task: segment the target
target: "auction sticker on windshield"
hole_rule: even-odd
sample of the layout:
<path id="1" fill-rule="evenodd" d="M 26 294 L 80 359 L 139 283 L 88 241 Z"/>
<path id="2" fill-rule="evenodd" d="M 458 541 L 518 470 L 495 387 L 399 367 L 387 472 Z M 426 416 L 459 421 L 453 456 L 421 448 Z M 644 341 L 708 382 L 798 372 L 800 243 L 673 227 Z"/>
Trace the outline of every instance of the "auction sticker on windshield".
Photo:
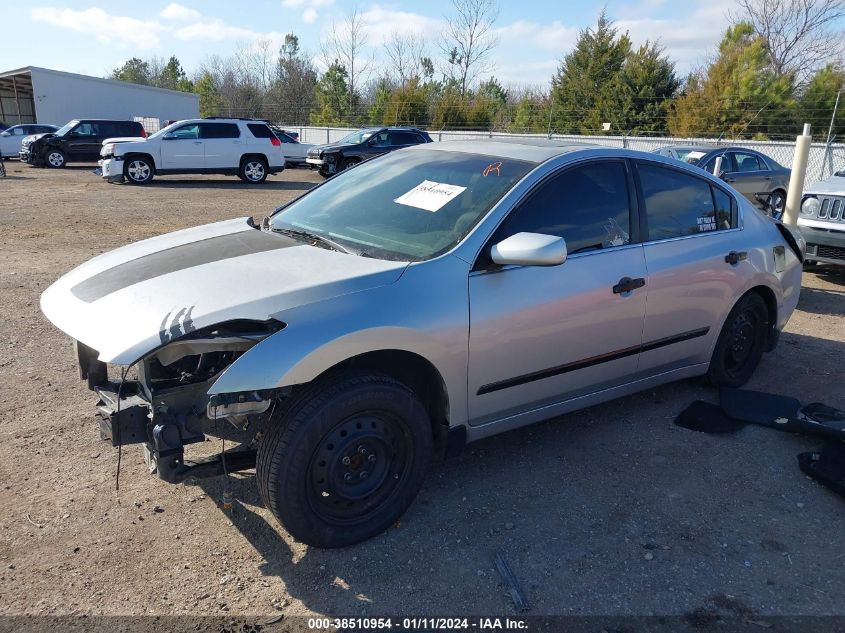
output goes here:
<path id="1" fill-rule="evenodd" d="M 396 203 L 414 207 L 432 212 L 436 212 L 453 199 L 462 193 L 467 188 L 461 186 L 446 184 L 426 180 L 393 201 Z"/>

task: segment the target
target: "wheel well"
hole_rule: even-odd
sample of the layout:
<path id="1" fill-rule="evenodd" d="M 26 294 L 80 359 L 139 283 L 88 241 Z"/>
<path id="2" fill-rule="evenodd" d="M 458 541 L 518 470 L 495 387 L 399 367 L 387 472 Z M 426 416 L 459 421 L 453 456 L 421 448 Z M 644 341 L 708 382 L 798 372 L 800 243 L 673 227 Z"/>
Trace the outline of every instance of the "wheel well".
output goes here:
<path id="1" fill-rule="evenodd" d="M 150 154 L 139 152 L 132 152 L 124 155 L 124 161 L 130 160 L 135 157 L 140 157 L 148 160 L 152 166 L 155 171 L 156 167 L 154 158 Z"/>
<path id="2" fill-rule="evenodd" d="M 379 350 L 359 355 L 348 359 L 323 372 L 317 380 L 331 373 L 353 369 L 359 371 L 372 371 L 388 375 L 402 383 L 415 392 L 425 406 L 431 422 L 434 439 L 435 455 L 444 455 L 447 447 L 447 438 L 449 423 L 449 408 L 448 395 L 445 384 L 439 372 L 428 360 L 417 354 L 402 350 Z"/>
<path id="3" fill-rule="evenodd" d="M 262 160 L 265 164 L 269 164 L 266 155 L 259 153 L 248 153 L 250 154 L 245 154 L 241 156 L 240 162 L 241 166 L 246 160 L 253 158 L 257 158 Z"/>
<path id="4" fill-rule="evenodd" d="M 774 292 L 769 288 L 765 286 L 756 286 L 749 291 L 749 293 L 753 292 L 759 294 L 764 301 L 767 308 L 769 323 L 769 330 L 767 344 L 767 350 L 770 350 L 777 341 L 777 302 Z"/>

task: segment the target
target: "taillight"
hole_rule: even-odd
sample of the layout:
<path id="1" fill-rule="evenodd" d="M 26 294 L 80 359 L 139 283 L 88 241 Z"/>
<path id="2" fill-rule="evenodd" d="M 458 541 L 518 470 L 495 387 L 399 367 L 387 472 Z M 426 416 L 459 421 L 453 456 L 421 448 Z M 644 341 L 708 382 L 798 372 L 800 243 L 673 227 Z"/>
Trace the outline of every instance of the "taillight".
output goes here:
<path id="1" fill-rule="evenodd" d="M 141 136 L 142 138 L 146 138 L 147 137 L 147 133 L 145 129 L 145 128 L 142 127 L 141 132 Z"/>
<path id="2" fill-rule="evenodd" d="M 281 142 L 277 137 L 273 136 L 271 138 L 271 144 L 274 146 L 281 146 Z"/>

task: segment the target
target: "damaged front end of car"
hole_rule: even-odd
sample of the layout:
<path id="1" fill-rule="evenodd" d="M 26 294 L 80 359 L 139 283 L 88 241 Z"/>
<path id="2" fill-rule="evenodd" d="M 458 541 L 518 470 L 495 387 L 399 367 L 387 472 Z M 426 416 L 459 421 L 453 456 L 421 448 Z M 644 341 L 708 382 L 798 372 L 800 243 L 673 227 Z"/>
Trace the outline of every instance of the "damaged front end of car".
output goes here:
<path id="1" fill-rule="evenodd" d="M 278 392 L 274 391 L 256 391 L 209 395 L 209 388 L 231 364 L 256 344 L 285 327 L 284 323 L 272 319 L 267 321 L 235 320 L 200 329 L 168 342 L 134 363 L 135 375 L 127 379 L 129 366 L 123 366 L 119 376 L 97 357 L 99 352 L 76 340 L 75 345 L 80 375 L 97 394 L 101 439 L 110 440 L 114 447 L 136 444 L 143 444 L 145 460 L 151 472 L 168 482 L 178 483 L 190 478 L 205 478 L 254 467 L 255 445 Z M 191 460 L 185 459 L 185 446 L 205 441 L 207 434 L 234 439 L 240 445 L 227 452 Z"/>

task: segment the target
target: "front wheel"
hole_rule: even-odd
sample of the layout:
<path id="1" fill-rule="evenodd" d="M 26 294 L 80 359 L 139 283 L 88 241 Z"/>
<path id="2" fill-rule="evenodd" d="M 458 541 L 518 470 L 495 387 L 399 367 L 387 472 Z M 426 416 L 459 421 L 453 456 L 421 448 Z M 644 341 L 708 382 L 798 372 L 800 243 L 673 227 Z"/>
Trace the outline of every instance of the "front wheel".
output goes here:
<path id="1" fill-rule="evenodd" d="M 786 198 L 786 194 L 781 190 L 776 190 L 770 194 L 768 209 L 772 217 L 778 220 L 782 219 L 785 208 Z"/>
<path id="2" fill-rule="evenodd" d="M 150 160 L 142 157 L 133 157 L 126 160 L 124 171 L 124 175 L 131 184 L 141 185 L 149 183 L 153 179 L 154 173 L 154 169 Z"/>
<path id="3" fill-rule="evenodd" d="M 743 385 L 750 379 L 761 359 L 765 347 L 769 329 L 768 310 L 762 297 L 754 291 L 743 296 L 730 312 L 720 333 L 711 360 L 707 376 L 709 381 L 716 386 L 739 387 Z"/>
<path id="4" fill-rule="evenodd" d="M 61 150 L 55 149 L 50 149 L 45 156 L 44 163 L 47 167 L 54 168 L 62 168 L 66 166 L 66 156 Z"/>
<path id="5" fill-rule="evenodd" d="M 432 454 L 432 430 L 426 410 L 414 392 L 388 376 L 369 372 L 344 375 L 306 387 L 281 414 L 276 415 L 259 448 L 256 469 L 257 483 L 264 503 L 293 537 L 309 545 L 326 548 L 342 547 L 363 541 L 380 533 L 396 521 L 413 501 L 423 482 Z"/>
<path id="6" fill-rule="evenodd" d="M 267 165 L 262 159 L 256 158 L 250 158 L 242 160 L 239 172 L 239 177 L 244 181 L 251 184 L 257 184 L 262 183 L 266 180 L 267 174 Z"/>

